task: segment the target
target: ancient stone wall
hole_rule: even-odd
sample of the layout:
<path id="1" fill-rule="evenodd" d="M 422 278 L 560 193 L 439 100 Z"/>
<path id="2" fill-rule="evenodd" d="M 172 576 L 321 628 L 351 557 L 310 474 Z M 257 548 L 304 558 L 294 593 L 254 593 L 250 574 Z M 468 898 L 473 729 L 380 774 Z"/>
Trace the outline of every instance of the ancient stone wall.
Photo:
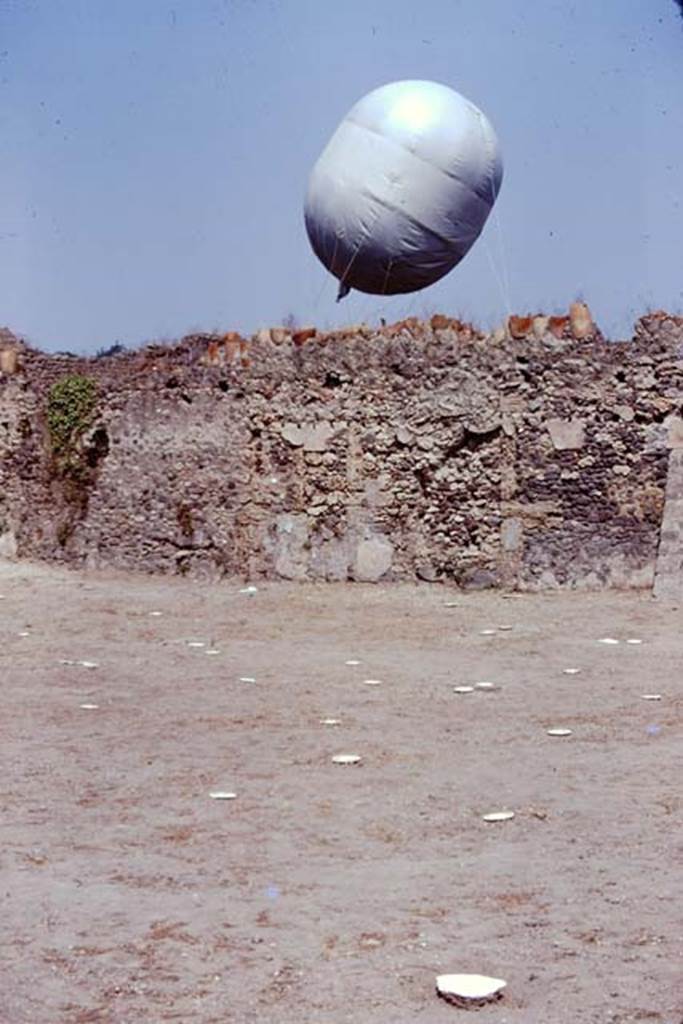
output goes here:
<path id="1" fill-rule="evenodd" d="M 0 337 L 0 555 L 56 560 L 87 567 L 108 566 L 163 573 L 324 580 L 446 579 L 467 587 L 650 586 L 653 581 L 671 447 L 683 445 L 683 320 L 656 313 L 640 321 L 630 342 L 606 342 L 578 306 L 570 318 L 511 318 L 505 330 L 489 336 L 442 316 L 375 329 L 364 327 L 334 332 L 270 330 L 245 340 L 236 335 L 192 336 L 176 344 L 92 359 L 46 355 Z M 72 375 L 92 378 L 98 391 L 94 412 L 77 445 L 77 472 L 65 472 L 55 454 L 47 414 L 51 385 Z"/>

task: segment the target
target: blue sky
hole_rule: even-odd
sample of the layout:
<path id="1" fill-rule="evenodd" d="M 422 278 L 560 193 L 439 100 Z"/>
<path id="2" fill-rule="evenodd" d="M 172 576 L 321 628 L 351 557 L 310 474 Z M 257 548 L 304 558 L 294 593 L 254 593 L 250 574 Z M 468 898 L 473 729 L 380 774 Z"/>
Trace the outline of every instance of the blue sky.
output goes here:
<path id="1" fill-rule="evenodd" d="M 0 321 L 45 350 L 93 351 L 118 341 L 131 345 L 201 329 L 252 331 L 293 314 L 300 323 L 327 326 L 443 311 L 492 327 L 509 312 L 562 311 L 577 295 L 585 298 L 610 337 L 629 337 L 634 319 L 650 307 L 683 310 L 683 22 L 674 0 L 576 0 L 345 0 L 0 0 Z M 417 294 L 388 298 L 353 294 L 336 306 L 336 284 L 309 249 L 301 208 L 311 166 L 342 116 L 364 92 L 401 78 L 429 78 L 449 84 L 480 106 L 493 122 L 503 149 L 506 178 L 493 216 L 467 259 L 440 283 Z"/>

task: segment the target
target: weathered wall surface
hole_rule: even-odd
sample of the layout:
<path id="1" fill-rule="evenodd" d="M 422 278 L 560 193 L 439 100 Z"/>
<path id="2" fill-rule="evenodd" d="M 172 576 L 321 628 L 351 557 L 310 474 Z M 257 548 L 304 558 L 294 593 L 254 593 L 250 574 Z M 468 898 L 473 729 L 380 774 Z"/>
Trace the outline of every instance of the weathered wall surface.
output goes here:
<path id="1" fill-rule="evenodd" d="M 0 370 L 0 554 L 167 573 L 331 580 L 449 579 L 468 587 L 499 585 L 529 589 L 558 586 L 651 586 L 662 519 L 670 447 L 682 444 L 683 320 L 656 313 L 639 322 L 631 342 L 606 343 L 595 330 L 562 320 L 512 318 L 507 331 L 486 338 L 468 326 L 437 316 L 427 323 L 411 321 L 378 330 L 359 328 L 322 336 L 312 332 L 263 331 L 247 342 L 235 336 L 186 338 L 177 345 L 91 360 L 49 356 L 4 341 L 5 358 Z M 97 383 L 95 416 L 78 444 L 84 472 L 75 483 L 56 472 L 45 415 L 50 385 L 69 374 L 85 374 Z"/>

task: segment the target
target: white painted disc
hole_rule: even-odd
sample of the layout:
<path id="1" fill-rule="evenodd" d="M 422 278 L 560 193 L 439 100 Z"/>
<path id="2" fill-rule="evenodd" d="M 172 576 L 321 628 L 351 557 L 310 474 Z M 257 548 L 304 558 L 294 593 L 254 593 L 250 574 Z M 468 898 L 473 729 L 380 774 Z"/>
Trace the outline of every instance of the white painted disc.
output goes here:
<path id="1" fill-rule="evenodd" d="M 212 791 L 209 795 L 211 799 L 220 800 L 227 800 L 236 799 L 237 794 L 233 792 L 225 791 Z"/>
<path id="2" fill-rule="evenodd" d="M 361 664 L 360 660 L 350 659 L 345 661 L 345 664 L 349 666 L 356 666 Z"/>
<path id="3" fill-rule="evenodd" d="M 444 606 L 448 608 L 450 608 L 459 607 L 459 603 L 454 601 L 446 601 L 448 602 L 444 602 Z"/>
<path id="4" fill-rule="evenodd" d="M 366 685 L 372 686 L 376 686 L 381 685 L 382 681 L 381 680 L 373 679 L 367 679 L 362 682 Z"/>
<path id="5" fill-rule="evenodd" d="M 484 629 L 480 631 L 480 635 L 485 636 L 495 635 L 496 631 L 495 629 Z"/>
<path id="6" fill-rule="evenodd" d="M 636 638 L 630 638 L 626 640 L 626 643 L 632 645 L 639 645 L 643 643 L 642 639 Z"/>
<path id="7" fill-rule="evenodd" d="M 187 644 L 188 647 L 195 648 L 202 648 L 206 646 L 205 642 L 201 641 L 189 641 Z"/>
<path id="8" fill-rule="evenodd" d="M 569 667 L 571 668 L 566 668 L 563 670 L 564 674 L 573 675 L 581 673 L 581 669 L 573 667 Z"/>
<path id="9" fill-rule="evenodd" d="M 254 683 L 256 682 L 256 678 L 254 677 L 239 677 L 239 681 L 245 683 Z"/>
<path id="10" fill-rule="evenodd" d="M 333 763 L 343 765 L 350 765 L 359 763 L 361 759 L 360 755 L 350 754 L 340 754 L 332 757 Z"/>
<path id="11" fill-rule="evenodd" d="M 17 635 L 20 637 L 28 637 L 31 635 L 29 631 L 20 631 Z"/>
<path id="12" fill-rule="evenodd" d="M 162 611 L 156 610 L 154 610 L 149 612 L 149 616 L 154 617 L 160 617 L 163 615 Z"/>
<path id="13" fill-rule="evenodd" d="M 506 982 L 500 979 L 474 974 L 451 974 L 437 976 L 436 985 L 439 994 L 450 1001 L 462 1004 L 484 1002 L 497 998 L 506 986 Z"/>
<path id="14" fill-rule="evenodd" d="M 328 726 L 335 726 L 341 724 L 341 720 L 334 718 L 325 718 L 320 720 L 320 724 Z"/>
<path id="15" fill-rule="evenodd" d="M 253 594 L 257 592 L 258 588 L 254 584 L 243 588 L 240 588 L 239 592 L 245 594 Z"/>
<path id="16" fill-rule="evenodd" d="M 205 655 L 212 656 L 218 655 L 221 653 L 219 649 L 209 649 L 205 651 Z"/>
<path id="17" fill-rule="evenodd" d="M 606 638 L 601 638 L 598 642 L 608 645 L 615 645 L 620 643 L 620 640 L 614 638 L 608 637 L 604 637 Z"/>
<path id="18" fill-rule="evenodd" d="M 552 736 L 559 737 L 563 737 L 568 736 L 572 734 L 572 730 L 565 728 L 552 728 L 547 730 L 547 735 Z"/>
<path id="19" fill-rule="evenodd" d="M 494 690 L 496 687 L 493 682 L 485 681 L 475 683 L 475 687 L 477 690 L 488 691 Z"/>
<path id="20" fill-rule="evenodd" d="M 512 819 L 515 816 L 513 811 L 500 811 L 483 815 L 483 820 L 489 822 L 498 822 Z"/>
<path id="21" fill-rule="evenodd" d="M 91 661 L 86 660 L 82 660 L 78 662 L 82 667 L 89 668 L 94 668 L 98 667 L 99 663 Z"/>
<path id="22" fill-rule="evenodd" d="M 658 701 L 662 699 L 662 694 L 642 694 L 641 699 L 649 701 Z"/>
<path id="23" fill-rule="evenodd" d="M 98 709 L 99 705 L 95 703 L 83 703 L 78 706 L 83 709 Z"/>
<path id="24" fill-rule="evenodd" d="M 470 693 L 474 692 L 474 686 L 469 686 L 464 685 L 462 686 L 457 686 L 453 687 L 453 692 L 462 694 L 466 693 Z"/>

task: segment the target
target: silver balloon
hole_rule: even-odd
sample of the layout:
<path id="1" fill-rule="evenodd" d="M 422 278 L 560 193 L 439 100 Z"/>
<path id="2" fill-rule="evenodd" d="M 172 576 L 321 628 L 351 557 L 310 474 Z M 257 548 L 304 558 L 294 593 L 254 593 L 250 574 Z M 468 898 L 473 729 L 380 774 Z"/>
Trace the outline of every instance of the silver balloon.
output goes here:
<path id="1" fill-rule="evenodd" d="M 339 299 L 352 288 L 367 293 L 388 295 L 419 290 L 439 280 L 462 260 L 481 232 L 501 187 L 502 163 L 496 134 L 486 116 L 468 100 L 444 85 L 427 81 L 402 81 L 382 86 L 363 97 L 342 120 L 313 168 L 305 203 L 305 223 L 312 248 L 325 267 L 340 280 Z"/>

